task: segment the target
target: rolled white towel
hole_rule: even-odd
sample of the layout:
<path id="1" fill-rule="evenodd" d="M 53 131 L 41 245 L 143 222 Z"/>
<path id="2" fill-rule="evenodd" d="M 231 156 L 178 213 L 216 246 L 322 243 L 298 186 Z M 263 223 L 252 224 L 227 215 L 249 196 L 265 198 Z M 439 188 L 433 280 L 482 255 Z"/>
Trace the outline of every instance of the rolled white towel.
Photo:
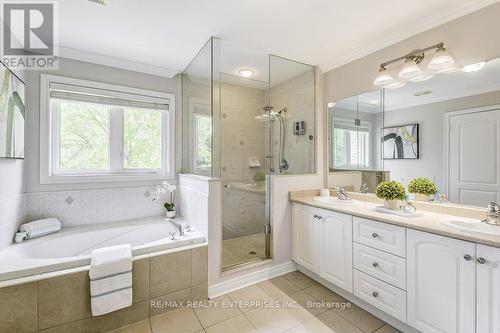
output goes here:
<path id="1" fill-rule="evenodd" d="M 27 234 L 27 239 L 38 237 L 52 233 L 57 232 L 61 230 L 61 223 L 58 219 L 54 218 L 46 218 L 42 219 L 23 224 L 19 227 L 19 231 Z"/>

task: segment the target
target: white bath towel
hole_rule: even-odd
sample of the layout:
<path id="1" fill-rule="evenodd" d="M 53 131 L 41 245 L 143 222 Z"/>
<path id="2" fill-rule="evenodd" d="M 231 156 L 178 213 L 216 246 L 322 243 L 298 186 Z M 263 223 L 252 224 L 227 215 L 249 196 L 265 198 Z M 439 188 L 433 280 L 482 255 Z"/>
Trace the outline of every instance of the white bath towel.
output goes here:
<path id="1" fill-rule="evenodd" d="M 93 250 L 92 254 L 91 263 L 89 271 L 91 300 L 91 308 L 93 316 L 102 315 L 132 305 L 132 254 L 130 244 L 126 244 Z"/>
<path id="2" fill-rule="evenodd" d="M 57 232 L 61 230 L 61 223 L 58 219 L 54 218 L 46 218 L 42 219 L 23 224 L 19 228 L 19 232 L 26 232 L 28 239 L 38 237 L 52 233 Z"/>

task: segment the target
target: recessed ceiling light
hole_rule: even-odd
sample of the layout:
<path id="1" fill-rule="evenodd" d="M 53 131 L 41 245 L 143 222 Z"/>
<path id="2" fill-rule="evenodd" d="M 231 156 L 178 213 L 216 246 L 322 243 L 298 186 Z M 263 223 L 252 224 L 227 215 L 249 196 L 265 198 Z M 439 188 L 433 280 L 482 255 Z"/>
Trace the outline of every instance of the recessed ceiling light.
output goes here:
<path id="1" fill-rule="evenodd" d="M 255 73 L 255 71 L 251 69 L 240 69 L 239 72 L 240 76 L 247 78 L 252 77 Z"/>
<path id="2" fill-rule="evenodd" d="M 475 72 L 481 70 L 486 64 L 486 62 L 484 60 L 483 62 L 479 62 L 474 64 L 467 65 L 463 67 L 462 66 L 462 71 L 466 73 Z"/>

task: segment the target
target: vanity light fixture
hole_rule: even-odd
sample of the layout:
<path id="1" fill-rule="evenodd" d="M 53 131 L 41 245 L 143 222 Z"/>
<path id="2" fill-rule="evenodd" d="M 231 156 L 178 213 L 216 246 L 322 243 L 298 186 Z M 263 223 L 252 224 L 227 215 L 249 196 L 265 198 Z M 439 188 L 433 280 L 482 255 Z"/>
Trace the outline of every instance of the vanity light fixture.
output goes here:
<path id="1" fill-rule="evenodd" d="M 248 78 L 252 77 L 255 73 L 255 71 L 251 69 L 245 68 L 244 69 L 240 69 L 238 73 L 243 77 Z"/>
<path id="2" fill-rule="evenodd" d="M 479 62 L 474 64 L 470 64 L 463 67 L 462 66 L 462 71 L 466 73 L 476 72 L 482 69 L 486 64 L 486 62 L 484 60 L 483 62 Z"/>
<path id="3" fill-rule="evenodd" d="M 428 69 L 437 70 L 443 69 L 447 68 L 451 66 L 455 63 L 455 61 L 451 55 L 447 52 L 442 43 L 440 44 L 439 44 L 437 49 L 434 55 L 429 63 L 427 67 Z"/>
<path id="4" fill-rule="evenodd" d="M 389 73 L 385 67 L 386 66 L 381 66 L 378 72 L 379 72 L 373 83 L 376 86 L 389 84 L 393 82 L 395 80 L 394 79 L 390 73 Z"/>
<path id="5" fill-rule="evenodd" d="M 399 62 L 404 61 L 404 64 L 398 73 L 398 77 L 404 80 L 411 80 L 415 79 L 420 80 L 426 80 L 432 78 L 432 73 L 424 73 L 420 65 L 424 59 L 426 51 L 437 50 L 426 68 L 437 70 L 441 70 L 451 66 L 456 62 L 449 54 L 444 47 L 444 43 L 442 42 L 422 49 L 415 50 L 405 55 L 380 64 L 379 73 L 372 84 L 378 86 L 382 86 L 390 88 L 397 88 L 403 86 L 402 82 L 395 82 L 393 78 L 387 69 L 389 65 Z"/>

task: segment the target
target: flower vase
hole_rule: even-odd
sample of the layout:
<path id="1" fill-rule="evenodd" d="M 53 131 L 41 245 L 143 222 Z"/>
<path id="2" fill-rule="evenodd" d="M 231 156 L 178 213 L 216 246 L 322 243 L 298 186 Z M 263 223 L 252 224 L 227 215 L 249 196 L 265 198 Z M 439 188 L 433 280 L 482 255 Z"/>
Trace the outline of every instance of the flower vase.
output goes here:
<path id="1" fill-rule="evenodd" d="M 415 200 L 417 201 L 421 201 L 425 202 L 429 201 L 429 196 L 425 194 L 415 193 L 414 192 Z"/>
<path id="2" fill-rule="evenodd" d="M 398 200 L 385 200 L 384 203 L 384 207 L 391 210 L 395 210 L 396 211 L 400 209 L 400 201 Z"/>
<path id="3" fill-rule="evenodd" d="M 176 211 L 174 210 L 168 211 L 167 209 L 166 214 L 166 218 L 168 218 L 172 219 L 176 217 Z"/>

